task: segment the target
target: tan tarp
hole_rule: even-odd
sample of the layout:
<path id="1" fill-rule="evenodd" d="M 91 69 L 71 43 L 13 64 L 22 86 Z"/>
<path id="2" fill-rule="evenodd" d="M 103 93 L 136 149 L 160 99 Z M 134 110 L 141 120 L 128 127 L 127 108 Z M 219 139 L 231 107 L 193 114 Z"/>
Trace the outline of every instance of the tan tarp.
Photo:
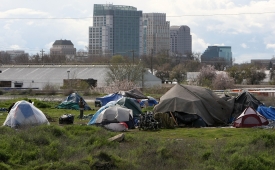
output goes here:
<path id="1" fill-rule="evenodd" d="M 177 84 L 173 87 L 160 98 L 159 104 L 154 107 L 154 113 L 177 112 L 181 112 L 191 114 L 196 114 L 200 116 L 208 125 L 213 125 L 223 123 L 227 123 L 230 117 L 233 110 L 234 104 L 234 100 L 225 101 L 225 100 L 221 98 L 212 91 L 208 89 L 196 86 L 181 85 Z"/>

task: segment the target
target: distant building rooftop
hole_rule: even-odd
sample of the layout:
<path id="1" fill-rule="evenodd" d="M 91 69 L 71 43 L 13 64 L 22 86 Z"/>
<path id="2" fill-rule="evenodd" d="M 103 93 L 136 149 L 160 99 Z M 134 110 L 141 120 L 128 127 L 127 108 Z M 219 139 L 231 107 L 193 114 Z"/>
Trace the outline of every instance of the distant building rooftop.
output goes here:
<path id="1" fill-rule="evenodd" d="M 69 40 L 56 40 L 53 45 L 73 45 L 73 43 Z"/>

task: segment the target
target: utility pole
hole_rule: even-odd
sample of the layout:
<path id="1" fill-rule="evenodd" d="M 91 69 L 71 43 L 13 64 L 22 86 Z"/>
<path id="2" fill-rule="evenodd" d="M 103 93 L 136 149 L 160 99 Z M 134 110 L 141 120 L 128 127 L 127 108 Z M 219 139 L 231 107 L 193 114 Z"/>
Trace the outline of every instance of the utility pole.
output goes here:
<path id="1" fill-rule="evenodd" d="M 150 57 L 151 61 L 150 64 L 151 68 L 151 72 L 153 75 L 153 67 L 152 63 L 153 55 L 153 49 L 151 49 L 151 59 Z"/>
<path id="2" fill-rule="evenodd" d="M 40 52 L 42 53 L 42 61 L 43 65 L 44 63 L 43 53 L 46 51 L 43 51 L 43 48 Z"/>
<path id="3" fill-rule="evenodd" d="M 136 51 L 132 50 L 129 52 L 132 52 L 133 62 L 134 65 L 134 52 Z"/>

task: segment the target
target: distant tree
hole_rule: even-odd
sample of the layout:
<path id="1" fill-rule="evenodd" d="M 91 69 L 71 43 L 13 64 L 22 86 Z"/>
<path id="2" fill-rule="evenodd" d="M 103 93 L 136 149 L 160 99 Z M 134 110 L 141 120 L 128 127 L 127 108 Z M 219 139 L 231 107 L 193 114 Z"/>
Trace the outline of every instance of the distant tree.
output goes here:
<path id="1" fill-rule="evenodd" d="M 240 65 L 235 65 L 231 67 L 227 68 L 227 70 L 226 70 L 232 78 L 234 78 L 236 84 L 238 84 L 242 83 L 244 79 L 246 80 L 247 84 L 251 84 L 251 85 L 255 84 L 259 84 L 266 76 L 263 69 L 258 68 L 257 66 L 249 63 L 245 63 Z"/>
<path id="2" fill-rule="evenodd" d="M 216 73 L 216 69 L 215 71 L 214 66 L 206 65 L 208 66 L 203 66 L 200 70 L 200 75 L 199 73 L 197 80 L 198 78 L 198 84 L 202 86 L 206 86 L 207 87 L 212 88 L 212 83 L 214 79 L 215 79 L 217 74 Z"/>
<path id="3" fill-rule="evenodd" d="M 107 85 L 116 85 L 119 87 L 122 82 L 123 82 L 124 86 L 126 84 L 138 84 L 138 82 L 142 82 L 143 80 L 144 67 L 143 67 L 142 63 L 134 64 L 131 61 L 127 60 L 123 60 L 123 57 L 119 56 L 115 56 L 111 61 L 109 66 L 109 70 L 107 72 L 106 80 Z M 123 63 L 120 62 L 124 61 L 123 62 Z"/>
<path id="4" fill-rule="evenodd" d="M 116 55 L 112 56 L 112 57 L 110 61 L 111 64 L 115 64 L 124 63 L 126 62 L 126 58 L 125 58 L 121 55 Z"/>
<path id="5" fill-rule="evenodd" d="M 212 82 L 212 85 L 213 89 L 218 90 L 222 90 L 229 89 L 234 87 L 234 79 L 230 77 L 225 73 L 220 73 L 219 75 L 218 73 Z"/>
<path id="6" fill-rule="evenodd" d="M 24 64 L 29 63 L 29 55 L 25 54 L 21 54 L 23 55 L 16 56 L 14 59 L 15 63 L 18 64 Z"/>
<path id="7" fill-rule="evenodd" d="M 179 83 L 183 82 L 184 78 L 185 78 L 187 73 L 186 72 L 185 65 L 181 63 L 179 64 L 173 68 L 171 73 L 170 76 L 171 81 L 172 79 L 176 79 L 178 82 Z"/>
<path id="8" fill-rule="evenodd" d="M 0 60 L 1 64 L 11 64 L 12 60 L 11 62 L 11 56 L 7 53 L 5 52 L 1 53 L 0 51 Z"/>

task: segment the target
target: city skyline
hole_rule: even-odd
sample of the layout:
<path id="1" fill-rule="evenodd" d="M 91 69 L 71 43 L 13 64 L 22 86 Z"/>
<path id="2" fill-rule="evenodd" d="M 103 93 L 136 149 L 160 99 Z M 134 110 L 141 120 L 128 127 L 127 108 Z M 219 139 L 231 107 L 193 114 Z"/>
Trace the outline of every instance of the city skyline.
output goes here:
<path id="1" fill-rule="evenodd" d="M 203 53 L 208 46 L 218 45 L 219 46 L 231 46 L 235 63 L 240 63 L 249 62 L 253 59 L 270 59 L 274 56 L 275 44 L 275 23 L 273 22 L 275 18 L 275 0 L 256 0 L 254 1 L 244 0 L 240 2 L 237 0 L 218 0 L 206 1 L 196 0 L 192 1 L 166 0 L 129 1 L 123 0 L 117 0 L 110 2 L 106 2 L 115 5 L 126 5 L 133 6 L 145 13 L 166 13 L 167 21 L 170 21 L 170 26 L 175 26 L 186 25 L 190 28 L 192 37 L 192 51 Z M 30 54 L 34 54 L 39 53 L 43 48 L 48 54 L 55 40 L 64 39 L 71 40 L 77 50 L 85 48 L 88 44 L 88 33 L 89 27 L 93 25 L 93 4 L 102 4 L 102 1 L 97 0 L 91 1 L 86 0 L 78 1 L 74 0 L 66 1 L 50 1 L 3 0 L 0 6 L 0 51 L 13 50 L 24 50 Z"/>

